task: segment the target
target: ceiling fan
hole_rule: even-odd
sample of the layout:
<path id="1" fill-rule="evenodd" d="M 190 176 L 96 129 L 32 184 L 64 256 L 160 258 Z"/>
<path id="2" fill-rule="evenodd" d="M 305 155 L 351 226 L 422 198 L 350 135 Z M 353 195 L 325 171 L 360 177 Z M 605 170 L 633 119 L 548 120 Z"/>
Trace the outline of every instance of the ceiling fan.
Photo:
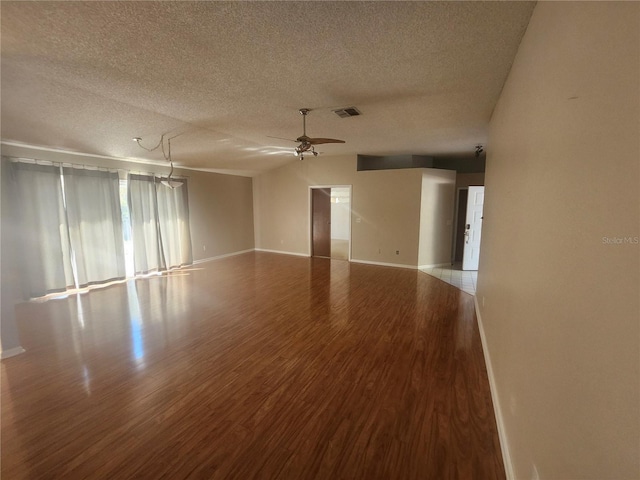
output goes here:
<path id="1" fill-rule="evenodd" d="M 306 135 L 306 117 L 311 110 L 307 108 L 302 108 L 298 111 L 303 117 L 303 134 L 296 139 L 291 141 L 299 142 L 299 145 L 295 149 L 295 155 L 300 157 L 300 161 L 304 159 L 304 154 L 307 152 L 315 156 L 319 155 L 315 150 L 315 145 L 334 143 L 346 143 L 342 140 L 329 138 L 313 138 Z"/>

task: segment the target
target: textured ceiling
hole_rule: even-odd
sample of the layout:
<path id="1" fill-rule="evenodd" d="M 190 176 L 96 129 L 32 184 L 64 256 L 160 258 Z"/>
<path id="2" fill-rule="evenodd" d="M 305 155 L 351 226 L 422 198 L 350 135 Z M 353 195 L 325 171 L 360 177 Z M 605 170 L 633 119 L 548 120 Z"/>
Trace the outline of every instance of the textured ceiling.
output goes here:
<path id="1" fill-rule="evenodd" d="M 299 107 L 311 107 L 307 123 L 308 135 L 344 139 L 346 143 L 319 146 L 323 155 L 352 154 L 406 154 L 449 155 L 472 154 L 476 143 L 486 143 L 489 119 L 533 9 L 533 3 L 520 2 L 1 2 L 1 60 L 2 140 L 125 159 L 162 160 L 160 152 L 147 153 L 130 140 L 140 136 L 144 145 L 153 146 L 163 133 L 182 134 L 171 142 L 175 164 L 198 168 L 252 174 L 293 161 L 294 143 L 269 137 L 297 138 L 303 131 Z M 363 115 L 341 119 L 331 109 L 356 105 Z"/>

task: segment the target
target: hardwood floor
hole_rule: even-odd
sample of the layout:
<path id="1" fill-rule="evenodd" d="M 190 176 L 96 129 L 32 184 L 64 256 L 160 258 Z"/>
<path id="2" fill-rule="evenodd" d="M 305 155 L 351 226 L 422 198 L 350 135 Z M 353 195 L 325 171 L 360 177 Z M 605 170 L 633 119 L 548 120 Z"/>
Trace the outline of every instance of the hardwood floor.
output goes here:
<path id="1" fill-rule="evenodd" d="M 64 299 L 18 305 L 19 326 L 25 354 L 2 361 L 2 478 L 125 479 L 129 478 L 328 479 L 505 479 L 472 296 L 419 271 L 255 252 L 214 261 L 168 275 L 132 281 Z"/>

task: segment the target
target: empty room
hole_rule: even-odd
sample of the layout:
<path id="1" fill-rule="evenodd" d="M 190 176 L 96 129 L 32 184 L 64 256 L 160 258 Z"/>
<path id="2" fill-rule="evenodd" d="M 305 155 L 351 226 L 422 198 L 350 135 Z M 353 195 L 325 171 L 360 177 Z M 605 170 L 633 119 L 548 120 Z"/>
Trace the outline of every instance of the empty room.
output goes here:
<path id="1" fill-rule="evenodd" d="M 640 479 L 640 4 L 635 2 L 461 2 L 433 1 L 203 2 L 1 1 L 1 21 L 0 472 L 1 479 L 428 479 L 591 480 Z"/>

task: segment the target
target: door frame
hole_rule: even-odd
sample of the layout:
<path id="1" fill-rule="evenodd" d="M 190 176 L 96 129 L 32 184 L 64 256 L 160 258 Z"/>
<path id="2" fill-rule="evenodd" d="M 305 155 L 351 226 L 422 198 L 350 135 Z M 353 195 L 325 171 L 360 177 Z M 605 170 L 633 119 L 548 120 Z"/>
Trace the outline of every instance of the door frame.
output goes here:
<path id="1" fill-rule="evenodd" d="M 318 189 L 347 188 L 349 191 L 349 211 L 348 234 L 348 257 L 347 261 L 351 261 L 352 256 L 351 252 L 352 240 L 352 203 L 353 199 L 352 190 L 352 185 L 348 184 L 330 184 L 326 185 L 308 185 L 308 194 L 307 198 L 308 202 L 307 228 L 308 242 L 308 256 L 312 258 L 313 252 L 313 237 L 312 233 L 313 223 L 312 189 Z"/>

